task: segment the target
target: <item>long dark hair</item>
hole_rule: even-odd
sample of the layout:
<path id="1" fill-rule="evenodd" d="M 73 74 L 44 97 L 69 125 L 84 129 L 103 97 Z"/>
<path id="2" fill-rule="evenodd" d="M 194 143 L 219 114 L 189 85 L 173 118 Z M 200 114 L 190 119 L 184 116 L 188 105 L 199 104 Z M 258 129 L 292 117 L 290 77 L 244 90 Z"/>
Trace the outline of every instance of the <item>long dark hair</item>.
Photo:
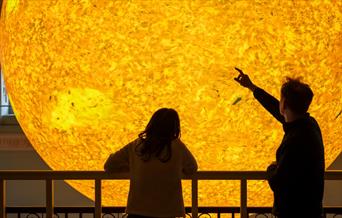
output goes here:
<path id="1" fill-rule="evenodd" d="M 166 108 L 161 108 L 154 113 L 146 127 L 144 131 L 139 134 L 139 138 L 141 139 L 141 143 L 136 146 L 135 150 L 138 156 L 140 156 L 143 161 L 148 161 L 152 155 L 158 158 L 162 162 L 166 162 L 170 160 L 172 155 L 171 142 L 175 139 L 180 137 L 180 120 L 178 114 L 174 109 Z"/>

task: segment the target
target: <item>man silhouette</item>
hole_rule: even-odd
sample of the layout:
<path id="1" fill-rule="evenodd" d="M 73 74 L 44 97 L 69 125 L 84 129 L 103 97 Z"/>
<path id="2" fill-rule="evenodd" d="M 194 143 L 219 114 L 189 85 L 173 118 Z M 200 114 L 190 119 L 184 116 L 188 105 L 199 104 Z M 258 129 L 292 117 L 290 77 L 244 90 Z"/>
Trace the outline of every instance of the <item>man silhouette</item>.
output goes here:
<path id="1" fill-rule="evenodd" d="M 280 218 L 315 218 L 322 217 L 322 202 L 324 187 L 324 171 L 325 167 L 324 160 L 324 148 L 320 128 L 316 121 L 307 111 L 311 103 L 313 97 L 313 93 L 309 86 L 296 79 L 287 78 L 287 81 L 281 86 L 281 97 L 279 101 L 262 89 L 253 84 L 248 75 L 244 74 L 242 70 L 235 68 L 240 73 L 235 79 L 240 85 L 249 89 L 253 92 L 254 96 L 268 112 L 269 112 L 283 125 L 284 135 L 283 139 L 276 153 L 276 162 L 272 163 L 267 169 L 268 181 L 270 186 L 274 193 L 274 199 L 273 214 Z"/>

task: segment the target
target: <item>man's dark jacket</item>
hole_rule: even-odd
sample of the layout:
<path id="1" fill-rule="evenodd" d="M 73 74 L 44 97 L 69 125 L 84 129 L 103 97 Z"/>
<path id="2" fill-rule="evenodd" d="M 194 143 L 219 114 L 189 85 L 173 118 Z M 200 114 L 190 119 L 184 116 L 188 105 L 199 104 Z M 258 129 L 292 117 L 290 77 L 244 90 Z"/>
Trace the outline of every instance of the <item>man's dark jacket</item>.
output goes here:
<path id="1" fill-rule="evenodd" d="M 322 202 L 324 186 L 324 172 L 325 168 L 324 159 L 324 150 L 321 132 L 316 120 L 307 113 L 305 116 L 290 123 L 286 123 L 279 110 L 279 101 L 275 98 L 260 88 L 256 88 L 253 94 L 255 98 L 262 104 L 264 108 L 272 114 L 278 121 L 282 123 L 285 134 L 281 143 L 276 153 L 276 167 L 269 166 L 268 171 L 268 181 L 270 186 L 274 193 L 274 213 L 280 217 L 296 217 L 302 214 L 301 217 L 315 218 L 320 216 L 322 212 Z"/>

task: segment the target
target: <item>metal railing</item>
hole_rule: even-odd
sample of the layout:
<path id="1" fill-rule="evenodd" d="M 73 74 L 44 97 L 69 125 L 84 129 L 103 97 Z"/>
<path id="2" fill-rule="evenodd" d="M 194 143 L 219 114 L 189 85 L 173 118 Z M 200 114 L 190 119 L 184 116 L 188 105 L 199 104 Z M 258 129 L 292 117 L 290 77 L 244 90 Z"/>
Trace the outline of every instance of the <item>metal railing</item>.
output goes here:
<path id="1" fill-rule="evenodd" d="M 94 217 L 94 207 L 88 206 L 84 207 L 80 206 L 64 207 L 56 206 L 58 207 L 54 207 L 54 218 L 76 218 L 85 218 Z M 214 217 L 221 218 L 221 216 L 230 215 L 229 217 L 234 218 L 240 213 L 240 207 L 234 206 L 227 207 L 219 206 L 207 207 L 201 206 L 197 208 L 199 213 L 197 218 L 210 218 Z M 46 208 L 42 206 L 38 207 L 34 207 L 30 206 L 26 207 L 20 206 L 15 207 L 6 207 L 6 214 L 13 218 L 23 218 L 21 217 L 30 218 L 45 218 Z M 110 207 L 106 206 L 102 208 L 102 218 L 126 218 L 128 214 L 125 214 L 125 206 L 120 206 Z M 275 216 L 271 214 L 272 212 L 272 207 L 247 207 L 248 215 L 257 218 L 275 218 Z M 334 206 L 328 207 L 323 207 L 323 218 L 342 218 L 342 207 Z M 189 218 L 193 218 L 191 212 L 191 207 L 185 207 L 186 217 Z M 294 213 L 293 216 L 297 216 Z"/>
<path id="2" fill-rule="evenodd" d="M 95 180 L 95 207 L 94 218 L 101 218 L 102 212 L 102 180 L 128 180 L 130 176 L 126 173 L 120 173 L 112 174 L 101 171 L 0 171 L 0 218 L 6 218 L 6 180 L 45 180 L 46 184 L 46 218 L 52 218 L 54 213 L 54 180 Z M 240 216 L 243 218 L 248 218 L 247 203 L 247 180 L 266 180 L 266 172 L 262 171 L 201 171 L 190 177 L 186 177 L 183 179 L 192 181 L 191 203 L 191 211 L 192 217 L 198 217 L 198 180 L 240 180 Z M 342 180 L 342 171 L 327 171 L 325 174 L 325 180 Z"/>

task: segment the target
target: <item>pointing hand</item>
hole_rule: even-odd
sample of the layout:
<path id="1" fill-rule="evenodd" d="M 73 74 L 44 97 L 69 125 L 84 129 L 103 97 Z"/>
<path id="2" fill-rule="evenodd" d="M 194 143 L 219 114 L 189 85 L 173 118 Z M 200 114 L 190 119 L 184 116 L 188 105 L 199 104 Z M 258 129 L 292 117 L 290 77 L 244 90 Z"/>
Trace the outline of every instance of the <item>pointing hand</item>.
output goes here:
<path id="1" fill-rule="evenodd" d="M 247 74 L 244 74 L 242 70 L 236 67 L 235 66 L 235 71 L 236 69 L 239 73 L 239 75 L 235 78 L 233 79 L 236 81 L 242 86 L 248 88 L 252 91 L 254 91 L 256 87 L 252 82 Z"/>

